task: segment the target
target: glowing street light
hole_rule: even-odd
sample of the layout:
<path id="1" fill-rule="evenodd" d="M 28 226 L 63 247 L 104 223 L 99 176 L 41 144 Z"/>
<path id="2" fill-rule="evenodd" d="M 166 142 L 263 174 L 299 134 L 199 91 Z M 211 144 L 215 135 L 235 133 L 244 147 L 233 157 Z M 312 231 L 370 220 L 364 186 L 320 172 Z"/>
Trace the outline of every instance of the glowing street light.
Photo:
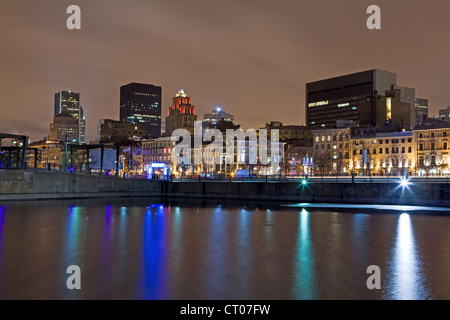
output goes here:
<path id="1" fill-rule="evenodd" d="M 400 182 L 400 183 L 403 188 L 408 187 L 410 183 L 409 183 L 408 179 L 404 178 L 402 178 Z"/>

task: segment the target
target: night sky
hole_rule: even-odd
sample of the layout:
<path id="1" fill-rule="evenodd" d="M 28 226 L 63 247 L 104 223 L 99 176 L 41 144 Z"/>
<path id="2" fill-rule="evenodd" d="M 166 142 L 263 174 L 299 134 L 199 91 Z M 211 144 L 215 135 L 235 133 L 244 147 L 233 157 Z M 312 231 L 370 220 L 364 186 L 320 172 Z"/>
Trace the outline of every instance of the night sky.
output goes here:
<path id="1" fill-rule="evenodd" d="M 416 87 L 416 96 L 429 99 L 431 116 L 437 115 L 437 110 L 446 107 L 450 101 L 450 18 L 450 0 L 417 1 L 307 0 L 75 0 L 68 1 L 55 0 L 2 0 L 0 4 L 0 109 L 0 132 L 29 135 L 33 141 L 47 136 L 53 116 L 54 93 L 69 89 L 81 93 L 81 104 L 85 110 L 88 142 L 96 137 L 98 120 L 104 118 L 119 119 L 119 86 L 132 82 L 149 83 L 163 87 L 163 120 L 174 95 L 182 87 L 191 98 L 200 120 L 218 104 L 234 115 L 237 122 L 244 128 L 259 128 L 271 120 L 279 120 L 286 124 L 304 124 L 304 89 L 307 82 L 375 68 L 397 72 L 398 85 Z M 366 8 L 372 4 L 380 5 L 382 15 L 382 30 L 368 30 Z M 73 3 L 81 7 L 81 30 L 68 30 L 66 8 Z"/>

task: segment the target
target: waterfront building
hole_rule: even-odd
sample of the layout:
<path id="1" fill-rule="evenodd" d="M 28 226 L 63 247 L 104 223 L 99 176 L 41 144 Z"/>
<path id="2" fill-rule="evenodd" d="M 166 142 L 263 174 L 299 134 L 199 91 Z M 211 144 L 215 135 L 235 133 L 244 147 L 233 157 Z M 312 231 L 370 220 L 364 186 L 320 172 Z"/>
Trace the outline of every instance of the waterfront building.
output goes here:
<path id="1" fill-rule="evenodd" d="M 383 126 L 367 127 L 356 127 L 333 129 L 312 130 L 314 137 L 313 155 L 315 167 L 315 173 L 320 174 L 344 175 L 348 174 L 363 175 L 367 176 L 374 175 L 404 175 L 414 173 L 416 164 L 412 131 L 403 130 L 399 125 L 390 122 Z"/>
<path id="2" fill-rule="evenodd" d="M 413 174 L 415 169 L 415 163 L 413 137 L 412 131 L 399 131 L 383 130 L 383 126 L 373 128 L 357 128 L 352 130 L 351 143 L 350 170 L 358 175 L 373 176 L 387 175 L 396 176 L 404 176 Z"/>
<path id="3" fill-rule="evenodd" d="M 137 125 L 141 124 L 145 126 L 146 130 L 145 134 L 152 138 L 158 138 L 161 134 L 161 111 L 162 91 L 161 87 L 148 84 L 136 83 L 135 82 L 125 85 L 120 88 L 120 121 L 130 123 Z"/>
<path id="4" fill-rule="evenodd" d="M 313 136 L 313 157 L 315 168 L 314 167 L 315 172 L 320 172 L 323 174 L 327 174 L 331 173 L 336 174 L 349 174 L 351 169 L 350 164 L 352 162 L 351 153 L 351 128 L 342 128 L 336 129 L 328 128 L 330 129 L 312 130 L 311 132 Z"/>
<path id="5" fill-rule="evenodd" d="M 417 173 L 421 175 L 435 175 L 448 174 L 450 173 L 449 168 L 450 163 L 449 148 L 450 123 L 441 119 L 428 118 L 414 127 L 414 139 L 416 155 Z"/>
<path id="6" fill-rule="evenodd" d="M 171 156 L 172 150 L 176 144 L 176 142 L 172 141 L 170 137 L 160 137 L 156 139 L 146 139 L 142 140 L 142 153 L 143 169 L 146 175 L 148 172 L 148 168 L 153 164 L 159 163 L 168 166 L 170 169 L 174 169 Z"/>

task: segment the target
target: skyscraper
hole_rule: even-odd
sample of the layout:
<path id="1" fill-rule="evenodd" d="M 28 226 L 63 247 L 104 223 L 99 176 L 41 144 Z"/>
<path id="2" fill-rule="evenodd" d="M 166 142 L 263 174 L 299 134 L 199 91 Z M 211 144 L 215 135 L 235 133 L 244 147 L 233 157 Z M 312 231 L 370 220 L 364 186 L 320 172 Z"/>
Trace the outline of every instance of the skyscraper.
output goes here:
<path id="1" fill-rule="evenodd" d="M 145 124 L 146 128 L 146 134 L 151 138 L 158 138 L 161 134 L 161 111 L 162 89 L 161 87 L 148 84 L 135 83 L 131 83 L 120 87 L 120 121 L 136 124 Z"/>
<path id="2" fill-rule="evenodd" d="M 64 112 L 64 111 L 68 113 L 78 120 L 79 127 L 77 141 L 81 144 L 85 144 L 85 122 L 84 111 L 80 104 L 80 94 L 70 90 L 68 91 L 61 91 L 55 94 L 54 109 L 54 117 Z"/>
<path id="3" fill-rule="evenodd" d="M 195 109 L 194 105 L 191 105 L 191 98 L 187 96 L 183 89 L 178 91 L 175 97 L 173 97 L 173 102 L 171 107 L 169 107 L 168 113 L 168 117 L 166 117 L 166 126 L 165 135 L 169 136 L 172 135 L 173 131 L 177 129 L 184 129 L 189 130 L 190 134 L 194 134 L 194 123 L 197 119 L 197 115 L 195 115 Z"/>

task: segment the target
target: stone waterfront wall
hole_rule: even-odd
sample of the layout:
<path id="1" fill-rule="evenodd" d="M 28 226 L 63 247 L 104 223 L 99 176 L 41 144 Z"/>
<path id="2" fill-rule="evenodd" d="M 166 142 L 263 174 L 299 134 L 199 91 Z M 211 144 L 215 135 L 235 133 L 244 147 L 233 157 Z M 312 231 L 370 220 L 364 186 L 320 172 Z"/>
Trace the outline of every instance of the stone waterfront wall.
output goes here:
<path id="1" fill-rule="evenodd" d="M 86 198 L 103 197 L 132 196 L 150 196 L 153 187 L 157 187 L 157 185 L 149 181 L 137 179 L 124 179 L 112 177 L 64 173 L 60 172 L 0 170 L 0 201 L 5 200 L 27 200 L 50 199 Z"/>
<path id="2" fill-rule="evenodd" d="M 311 202 L 322 202 L 372 204 L 429 205 L 450 206 L 450 184 L 444 183 L 414 183 L 407 187 L 403 187 L 395 183 L 331 183 L 311 182 L 306 185 L 301 185 L 298 181 L 282 182 L 218 182 L 214 181 L 204 182 L 184 182 L 154 181 L 139 179 L 125 179 L 114 177 L 98 176 L 38 171 L 14 171 L 0 170 L 0 201 L 15 200 L 61 199 L 76 198 L 117 197 L 123 196 L 136 197 L 166 197 L 199 198 L 223 200 L 230 199 Z"/>
<path id="3" fill-rule="evenodd" d="M 180 183 L 160 182 L 162 190 L 156 194 L 161 196 L 178 197 L 194 197 L 216 199 L 272 200 L 282 201 L 309 202 L 321 202 L 371 204 L 429 205 L 444 206 L 450 206 L 450 184 L 442 183 L 415 183 L 405 188 L 395 183 L 323 183 L 319 182 L 309 183 L 305 186 L 297 182 L 266 183 L 262 182 L 237 183 L 221 182 L 184 182 Z"/>

